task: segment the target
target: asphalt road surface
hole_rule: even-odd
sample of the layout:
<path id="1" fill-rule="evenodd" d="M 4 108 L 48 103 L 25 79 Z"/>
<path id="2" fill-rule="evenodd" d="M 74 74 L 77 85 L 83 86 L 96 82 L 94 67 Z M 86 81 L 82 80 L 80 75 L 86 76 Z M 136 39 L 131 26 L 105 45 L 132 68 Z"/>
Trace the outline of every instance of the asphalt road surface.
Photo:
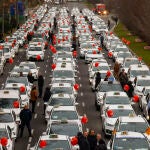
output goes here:
<path id="1" fill-rule="evenodd" d="M 80 87 L 78 94 L 78 98 L 77 101 L 79 104 L 77 108 L 79 115 L 83 115 L 86 114 L 88 118 L 89 122 L 84 126 L 84 130 L 89 129 L 94 129 L 96 133 L 102 133 L 103 136 L 102 127 L 102 125 L 100 116 L 100 112 L 96 111 L 94 104 L 95 98 L 95 94 L 91 89 L 89 82 L 88 73 L 88 65 L 84 63 L 83 59 L 78 58 L 78 63 L 77 61 L 79 73 L 78 74 L 77 83 L 79 83 Z M 32 119 L 31 124 L 32 131 L 33 137 L 28 138 L 28 132 L 26 128 L 25 128 L 23 137 L 22 138 L 18 138 L 15 143 L 15 150 L 26 150 L 35 145 L 35 144 L 38 140 L 39 136 L 43 134 L 41 133 L 46 131 L 46 124 L 44 119 L 43 110 L 43 102 L 42 98 L 39 98 L 36 105 L 35 112 Z M 48 48 L 45 52 L 45 57 L 44 62 L 36 62 L 36 66 L 40 67 L 40 73 L 44 76 L 45 82 L 44 88 L 43 93 L 44 91 L 46 86 L 47 86 L 51 83 L 51 79 L 49 77 L 51 73 L 51 69 L 52 59 L 49 49 Z M 4 69 L 4 73 L 0 78 L 0 85 L 6 81 L 6 79 L 9 75 L 9 73 L 15 65 L 17 65 L 21 62 L 26 60 L 25 54 L 25 50 L 24 48 L 20 48 L 19 50 L 19 54 L 15 57 L 14 62 L 13 64 L 6 64 L 5 68 Z M 66 5 L 70 9 L 76 6 L 77 7 L 81 8 L 85 7 L 84 4 L 80 3 L 72 2 Z M 105 56 L 108 61 L 108 63 L 112 65 L 113 68 L 113 62 L 107 58 L 107 53 L 104 49 L 103 52 L 104 54 L 105 52 Z M 137 114 L 140 114 L 140 112 L 137 106 L 136 105 L 135 110 Z M 109 140 L 104 137 L 107 142 Z M 35 84 L 37 84 L 36 81 Z"/>

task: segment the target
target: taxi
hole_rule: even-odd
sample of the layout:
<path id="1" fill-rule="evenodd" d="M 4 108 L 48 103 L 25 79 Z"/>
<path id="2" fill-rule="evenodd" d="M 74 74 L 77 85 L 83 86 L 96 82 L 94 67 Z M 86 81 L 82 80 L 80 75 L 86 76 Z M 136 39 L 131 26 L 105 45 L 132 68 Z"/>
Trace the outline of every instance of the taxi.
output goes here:
<path id="1" fill-rule="evenodd" d="M 117 118 L 123 116 L 136 115 L 131 105 L 126 105 L 118 104 L 116 105 L 110 105 L 102 110 L 101 114 L 102 120 L 102 128 L 105 134 L 105 135 L 109 136 L 111 135 L 113 130 L 114 130 L 115 124 L 117 120 Z M 110 116 L 109 113 L 108 115 L 109 111 L 111 111 L 111 112 Z"/>
<path id="2" fill-rule="evenodd" d="M 129 150 L 133 149 L 136 150 L 136 149 L 143 150 L 141 149 L 145 150 L 149 150 L 150 149 L 150 145 L 148 140 L 146 136 L 142 133 L 129 131 L 123 131 L 121 132 L 116 132 L 116 133 L 110 141 L 108 142 L 107 147 L 108 150 L 113 150 L 118 149 L 116 150 L 120 149 Z"/>
<path id="3" fill-rule="evenodd" d="M 9 130 L 9 134 L 10 134 L 9 136 L 13 139 L 17 138 L 19 123 L 20 125 L 20 118 L 17 116 L 16 115 L 14 111 L 10 109 L 10 110 L 1 108 L 0 111 L 0 131 L 3 127 L 3 129 L 5 128 Z"/>
<path id="4" fill-rule="evenodd" d="M 41 143 L 42 143 L 43 140 L 45 144 L 46 142 L 46 147 L 43 149 L 47 149 L 60 150 L 76 150 L 78 149 L 74 149 L 71 144 L 70 141 L 69 137 L 65 135 L 61 135 L 52 134 L 48 135 L 44 135 L 40 136 L 40 137 L 36 145 L 35 146 L 30 148 L 30 150 L 41 150 L 43 148 Z"/>
<path id="5" fill-rule="evenodd" d="M 28 49 L 26 51 L 26 56 L 27 60 L 33 59 L 37 59 L 37 56 L 40 56 L 40 60 L 43 60 L 44 62 L 44 51 L 46 50 L 43 50 L 42 45 L 30 45 Z"/>
<path id="6" fill-rule="evenodd" d="M 21 73 L 21 76 L 23 76 L 27 77 L 30 71 L 30 68 L 27 66 L 14 66 L 14 67 L 10 73 L 10 77 L 19 77 Z"/>
<path id="7" fill-rule="evenodd" d="M 133 65 L 130 65 L 130 66 L 127 73 L 128 75 L 129 80 L 133 82 L 135 78 L 136 77 L 140 75 L 142 76 L 143 75 L 150 75 L 150 71 L 147 65 L 141 64 L 137 64 Z"/>
<path id="8" fill-rule="evenodd" d="M 102 100 L 103 103 L 101 109 L 102 110 L 106 108 L 110 105 L 117 105 L 118 104 L 123 105 L 127 105 L 131 104 L 131 102 L 129 98 L 126 93 L 127 92 L 121 91 L 108 91 L 110 92 L 106 92 L 103 97 L 103 102 Z"/>
<path id="9" fill-rule="evenodd" d="M 112 91 L 112 88 L 114 92 L 115 91 L 123 92 L 123 90 L 119 82 L 117 81 L 101 81 L 100 85 L 98 86 L 98 90 L 96 92 L 95 102 L 95 106 L 97 110 L 100 110 L 101 106 L 102 108 L 104 94 L 107 92 Z"/>
<path id="10" fill-rule="evenodd" d="M 21 107 L 23 108 L 26 103 L 30 104 L 29 103 L 30 96 L 29 98 L 29 96 L 30 92 L 29 94 L 26 88 L 25 89 L 25 91 L 20 91 L 20 87 L 24 87 L 26 86 L 24 84 L 20 83 L 9 83 L 5 85 L 5 90 L 15 90 L 19 91 L 20 98 L 21 102 Z"/>
<path id="11" fill-rule="evenodd" d="M 149 127 L 150 130 L 150 127 L 146 119 L 143 117 L 139 115 L 140 116 L 135 116 L 131 115 L 129 116 L 123 117 L 119 117 L 116 122 L 114 130 L 114 132 L 128 131 L 139 132 L 145 134 L 145 135 L 150 141 L 150 137 L 147 133 L 146 135 L 146 131 Z"/>
<path id="12" fill-rule="evenodd" d="M 4 137 L 7 138 L 7 141 L 8 141 L 7 145 L 5 146 L 5 150 L 14 150 L 14 137 L 12 137 L 11 133 L 12 132 L 9 126 L 4 127 L 0 125 L 0 140 L 1 138 L 4 138 Z M 2 148 L 2 145 L 0 144 L 0 150 L 4 150 L 3 148 L 4 148 L 4 147 Z"/>
<path id="13" fill-rule="evenodd" d="M 103 59 L 104 58 L 103 54 L 99 53 L 98 49 L 94 49 L 96 50 L 88 50 L 85 54 L 85 63 L 87 63 L 87 64 L 91 62 L 92 62 L 93 59 Z"/>
<path id="14" fill-rule="evenodd" d="M 76 121 L 68 120 L 60 120 L 56 121 L 53 121 L 49 122 L 46 132 L 48 135 L 53 134 L 66 135 L 70 137 L 72 137 L 76 136 L 78 132 L 82 132 L 82 125 L 80 120 Z"/>
<path id="15" fill-rule="evenodd" d="M 30 68 L 30 73 L 31 71 L 33 78 L 34 76 L 35 81 L 38 77 L 38 75 L 40 67 L 37 67 L 35 63 L 36 62 L 25 61 L 27 62 L 21 62 L 19 66 L 26 66 Z"/>
<path id="16" fill-rule="evenodd" d="M 77 122 L 80 118 L 80 116 L 78 114 L 75 106 L 55 106 L 51 111 L 47 110 L 44 112 L 46 112 L 45 114 L 45 118 L 48 124 L 49 124 L 50 121 L 65 120 L 75 120 L 73 121 L 77 120 Z"/>
<path id="17" fill-rule="evenodd" d="M 14 58 L 15 57 L 15 53 L 14 52 L 9 46 L 10 45 L 4 45 L 3 52 L 4 56 L 7 62 L 9 59 L 10 58 Z"/>

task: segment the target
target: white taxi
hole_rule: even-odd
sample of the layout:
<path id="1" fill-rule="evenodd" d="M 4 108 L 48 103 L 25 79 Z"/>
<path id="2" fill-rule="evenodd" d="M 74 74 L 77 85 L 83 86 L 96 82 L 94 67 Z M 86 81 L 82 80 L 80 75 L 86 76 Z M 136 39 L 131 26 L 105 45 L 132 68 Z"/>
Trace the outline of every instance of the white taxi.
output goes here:
<path id="1" fill-rule="evenodd" d="M 117 104 L 119 105 L 108 105 L 110 106 L 104 109 L 103 110 L 101 114 L 102 120 L 102 128 L 104 131 L 105 135 L 111 135 L 118 117 L 133 115 L 136 115 L 131 105 L 123 105 L 119 104 L 121 105 Z"/>

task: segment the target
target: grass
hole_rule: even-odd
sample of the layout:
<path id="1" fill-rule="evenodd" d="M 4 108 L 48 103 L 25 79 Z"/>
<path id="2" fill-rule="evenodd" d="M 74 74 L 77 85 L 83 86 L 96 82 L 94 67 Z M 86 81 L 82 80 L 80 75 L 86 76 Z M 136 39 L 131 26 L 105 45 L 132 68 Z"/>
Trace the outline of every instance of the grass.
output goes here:
<path id="1" fill-rule="evenodd" d="M 144 46 L 148 46 L 149 45 L 145 42 L 141 42 L 139 43 L 135 42 L 135 38 L 136 39 L 138 38 L 139 40 L 139 37 L 133 34 L 121 23 L 119 23 L 114 30 L 114 33 L 121 39 L 123 37 L 132 43 L 129 46 L 129 47 L 133 53 L 135 53 L 138 57 L 142 57 L 143 61 L 150 67 L 150 50 L 146 50 L 145 51 Z M 128 33 L 130 34 L 132 35 L 128 35 Z"/>

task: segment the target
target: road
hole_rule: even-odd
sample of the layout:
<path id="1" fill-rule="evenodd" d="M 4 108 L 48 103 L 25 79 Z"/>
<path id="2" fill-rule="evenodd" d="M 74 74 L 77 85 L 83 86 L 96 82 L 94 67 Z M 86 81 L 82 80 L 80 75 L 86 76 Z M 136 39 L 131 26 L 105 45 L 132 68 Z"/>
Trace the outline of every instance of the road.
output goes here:
<path id="1" fill-rule="evenodd" d="M 78 74 L 77 83 L 79 83 L 80 87 L 77 101 L 79 104 L 77 108 L 79 115 L 83 115 L 86 114 L 88 118 L 89 122 L 84 126 L 84 130 L 89 129 L 94 129 L 96 133 L 102 133 L 103 136 L 102 128 L 102 124 L 100 116 L 100 114 L 95 108 L 94 104 L 95 98 L 95 94 L 91 89 L 89 82 L 88 73 L 88 65 L 84 63 L 83 59 L 78 58 L 78 59 L 77 63 L 79 72 Z M 29 138 L 27 129 L 25 128 L 23 137 L 22 138 L 18 138 L 15 143 L 15 150 L 26 150 L 35 145 L 35 144 L 38 140 L 39 136 L 42 135 L 42 132 L 46 131 L 46 126 L 43 114 L 43 102 L 42 98 L 39 98 L 35 109 L 35 113 L 33 116 L 31 124 L 33 136 Z M 51 78 L 50 80 L 49 76 L 52 72 L 51 71 L 52 58 L 49 50 L 48 48 L 45 52 L 45 57 L 44 62 L 36 62 L 36 66 L 40 67 L 40 73 L 44 76 L 45 82 L 44 88 L 50 84 L 51 82 Z M 21 48 L 20 47 L 18 56 L 15 57 L 14 62 L 13 64 L 6 64 L 4 71 L 4 76 L 3 74 L 0 78 L 0 85 L 5 82 L 7 77 L 9 76 L 9 72 L 11 71 L 13 67 L 23 61 L 26 61 L 25 54 L 25 49 Z M 75 6 L 78 6 L 81 8 L 85 7 L 81 2 L 79 6 L 78 4 L 79 3 L 71 2 L 73 3 L 68 3 L 67 5 L 70 9 Z M 113 62 L 107 58 L 107 53 L 104 49 L 103 52 L 109 64 L 111 64 L 113 68 L 113 63 Z M 141 113 L 136 105 L 135 110 L 139 115 Z M 109 140 L 105 138 L 106 142 L 107 141 Z M 35 84 L 37 84 L 36 81 Z"/>

